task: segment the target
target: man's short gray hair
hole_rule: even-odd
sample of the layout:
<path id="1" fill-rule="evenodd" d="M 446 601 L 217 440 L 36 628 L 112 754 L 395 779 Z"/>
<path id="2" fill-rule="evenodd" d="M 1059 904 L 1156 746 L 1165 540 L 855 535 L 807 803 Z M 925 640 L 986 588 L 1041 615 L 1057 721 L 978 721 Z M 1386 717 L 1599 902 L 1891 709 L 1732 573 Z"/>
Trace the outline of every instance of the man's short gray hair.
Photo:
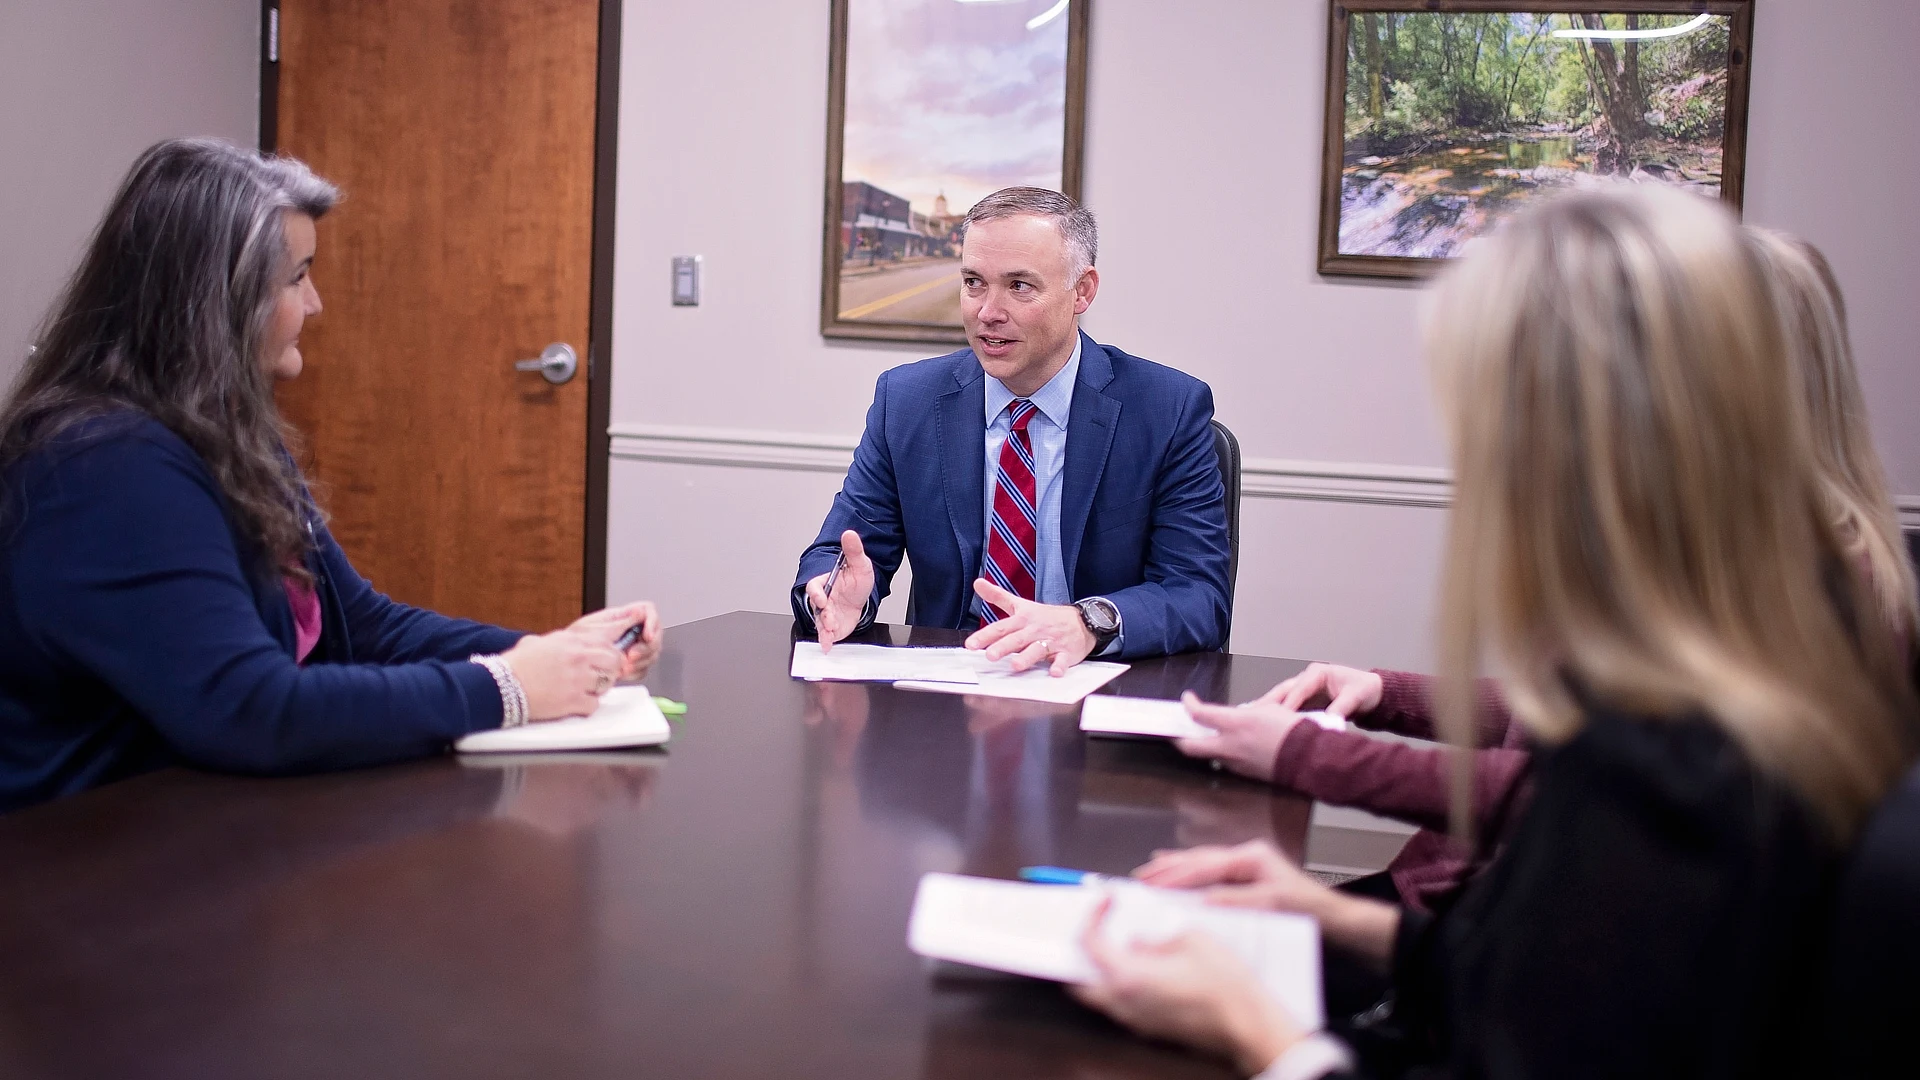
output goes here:
<path id="1" fill-rule="evenodd" d="M 1097 253 L 1097 228 L 1093 214 L 1073 199 L 1060 192 L 1044 188 L 1020 186 L 1004 188 L 981 199 L 968 212 L 961 226 L 961 237 L 976 223 L 1021 215 L 1039 216 L 1052 221 L 1060 231 L 1067 250 L 1069 265 L 1069 285 L 1077 281 L 1085 271 L 1095 265 Z"/>

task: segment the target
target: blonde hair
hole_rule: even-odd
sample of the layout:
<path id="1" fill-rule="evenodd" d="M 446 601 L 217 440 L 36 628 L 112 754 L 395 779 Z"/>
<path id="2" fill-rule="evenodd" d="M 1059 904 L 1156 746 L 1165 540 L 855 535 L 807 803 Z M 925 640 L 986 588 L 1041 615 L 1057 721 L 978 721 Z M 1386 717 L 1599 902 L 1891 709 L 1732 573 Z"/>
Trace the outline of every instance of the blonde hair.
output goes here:
<path id="1" fill-rule="evenodd" d="M 1849 834 L 1913 755 L 1911 690 L 1885 621 L 1852 614 L 1872 610 L 1835 527 L 1813 460 L 1808 422 L 1765 276 L 1736 220 L 1701 197 L 1656 188 L 1576 193 L 1518 215 L 1448 273 L 1435 296 L 1427 343 L 1454 449 L 1456 482 L 1441 602 L 1441 729 L 1462 746 L 1473 744 L 1473 678 L 1484 666 L 1500 674 L 1517 719 L 1542 741 L 1564 741 L 1581 727 L 1584 700 L 1651 717 L 1703 716 L 1722 727 L 1758 768 L 1784 781 L 1841 836 Z M 1456 819 L 1463 821 L 1468 779 L 1463 764 L 1456 777 Z"/>
<path id="2" fill-rule="evenodd" d="M 1867 577 L 1880 615 L 1910 643 L 1920 623 L 1920 602 L 1897 516 L 1869 430 L 1866 408 L 1854 365 L 1842 294 L 1829 262 L 1812 244 L 1781 233 L 1749 228 L 1754 249 L 1767 273 L 1787 343 L 1793 351 L 1805 397 L 1813 463 L 1824 487 L 1843 540 Z"/>

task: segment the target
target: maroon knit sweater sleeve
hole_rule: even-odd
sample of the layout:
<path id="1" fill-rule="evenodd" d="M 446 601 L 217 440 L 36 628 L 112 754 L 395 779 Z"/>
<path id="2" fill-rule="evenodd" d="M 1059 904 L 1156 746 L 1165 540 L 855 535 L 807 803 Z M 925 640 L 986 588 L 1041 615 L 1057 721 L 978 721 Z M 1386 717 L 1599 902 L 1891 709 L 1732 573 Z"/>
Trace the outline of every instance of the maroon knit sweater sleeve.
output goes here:
<path id="1" fill-rule="evenodd" d="M 1375 668 L 1372 672 L 1382 678 L 1382 698 L 1372 711 L 1353 715 L 1350 719 L 1360 726 L 1427 740 L 1439 740 L 1435 723 L 1434 694 L 1437 680 L 1432 675 Z M 1476 710 L 1480 746 L 1511 746 L 1519 743 L 1510 712 L 1496 682 L 1481 678 L 1476 685 Z"/>
<path id="2" fill-rule="evenodd" d="M 1295 725 L 1283 741 L 1276 758 L 1273 782 L 1327 803 L 1355 807 L 1432 830 L 1445 831 L 1449 826 L 1450 753 L 1446 748 L 1413 746 L 1377 739 L 1353 730 L 1332 731 L 1306 720 Z M 1524 772 L 1529 755 L 1523 749 L 1500 747 L 1473 752 L 1473 811 L 1476 827 L 1486 824 Z"/>

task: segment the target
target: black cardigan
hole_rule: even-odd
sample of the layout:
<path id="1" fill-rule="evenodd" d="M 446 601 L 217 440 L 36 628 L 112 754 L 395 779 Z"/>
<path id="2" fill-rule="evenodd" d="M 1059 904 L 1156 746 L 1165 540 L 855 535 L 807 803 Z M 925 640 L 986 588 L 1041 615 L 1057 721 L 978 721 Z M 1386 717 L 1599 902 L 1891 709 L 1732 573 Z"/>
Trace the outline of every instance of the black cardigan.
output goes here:
<path id="1" fill-rule="evenodd" d="M 1435 917 L 1404 911 L 1395 950 L 1393 1020 L 1401 1038 L 1377 1044 L 1359 1040 L 1368 1073 L 1492 1078 L 1667 1077 L 1694 1079 L 1798 1075 L 1797 1054 L 1810 1033 L 1812 982 L 1839 864 L 1835 846 L 1807 808 L 1778 784 L 1759 775 L 1720 729 L 1703 720 L 1637 719 L 1596 708 L 1575 738 L 1538 756 L 1535 795 L 1501 857 Z"/>

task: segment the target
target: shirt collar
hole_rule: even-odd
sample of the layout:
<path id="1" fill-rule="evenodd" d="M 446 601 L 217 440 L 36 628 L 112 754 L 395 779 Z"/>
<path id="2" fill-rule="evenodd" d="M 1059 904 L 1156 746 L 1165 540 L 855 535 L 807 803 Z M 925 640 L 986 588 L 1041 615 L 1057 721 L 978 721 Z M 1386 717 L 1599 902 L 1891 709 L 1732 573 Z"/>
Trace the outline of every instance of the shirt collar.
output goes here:
<path id="1" fill-rule="evenodd" d="M 1073 350 L 1067 363 L 1059 372 L 1027 399 L 1058 428 L 1065 430 L 1070 412 L 1074 386 L 1081 358 L 1082 340 L 1076 331 Z M 989 376 L 985 381 L 984 407 L 986 424 L 991 426 L 1017 396 L 1004 386 L 998 379 Z"/>

